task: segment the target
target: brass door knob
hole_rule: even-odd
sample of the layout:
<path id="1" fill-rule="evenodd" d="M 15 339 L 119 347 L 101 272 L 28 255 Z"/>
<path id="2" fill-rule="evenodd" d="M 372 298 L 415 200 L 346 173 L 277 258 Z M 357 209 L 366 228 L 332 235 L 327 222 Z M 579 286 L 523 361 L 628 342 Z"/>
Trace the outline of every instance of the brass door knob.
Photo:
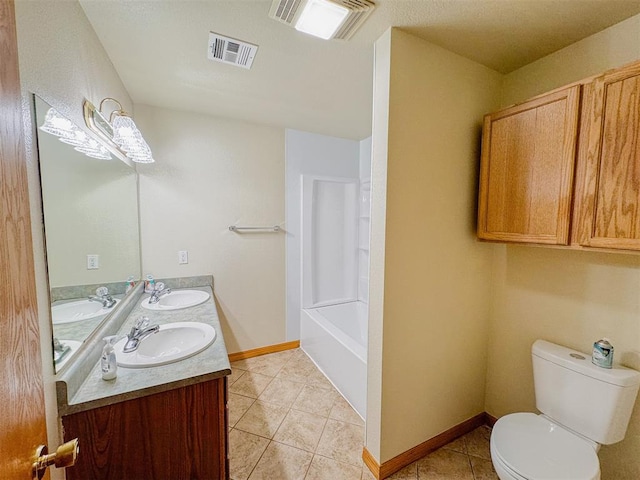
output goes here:
<path id="1" fill-rule="evenodd" d="M 62 468 L 72 466 L 75 464 L 79 450 L 78 443 L 78 439 L 76 438 L 59 446 L 54 454 L 48 454 L 47 446 L 41 445 L 36 451 L 36 459 L 32 466 L 32 480 L 41 480 L 46 470 L 49 466 L 53 465 L 57 468 Z"/>

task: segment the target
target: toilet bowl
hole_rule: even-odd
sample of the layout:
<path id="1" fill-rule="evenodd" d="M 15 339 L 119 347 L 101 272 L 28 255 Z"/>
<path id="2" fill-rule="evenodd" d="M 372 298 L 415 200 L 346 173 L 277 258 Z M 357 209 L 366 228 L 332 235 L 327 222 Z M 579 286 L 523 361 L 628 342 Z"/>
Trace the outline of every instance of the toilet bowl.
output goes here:
<path id="1" fill-rule="evenodd" d="M 493 428 L 490 445 L 492 462 L 500 480 L 600 480 L 600 470 L 596 444 L 581 437 L 554 423 L 544 416 L 531 413 L 516 413 L 500 418 Z"/>
<path id="2" fill-rule="evenodd" d="M 493 427 L 490 444 L 491 458 L 498 477 L 503 480 L 600 480 L 600 467 L 597 453 L 601 444 L 611 444 L 621 441 L 625 435 L 640 385 L 640 373 L 634 370 L 618 366 L 611 369 L 604 369 L 592 364 L 588 355 L 538 339 L 532 346 L 532 358 L 537 410 L 542 414 L 526 413 L 514 413 L 500 418 Z"/>

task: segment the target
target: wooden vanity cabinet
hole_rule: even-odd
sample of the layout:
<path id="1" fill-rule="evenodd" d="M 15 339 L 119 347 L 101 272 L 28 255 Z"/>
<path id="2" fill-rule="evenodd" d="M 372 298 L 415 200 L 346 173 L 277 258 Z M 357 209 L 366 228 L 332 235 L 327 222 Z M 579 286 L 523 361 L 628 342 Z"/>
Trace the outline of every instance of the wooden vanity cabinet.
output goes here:
<path id="1" fill-rule="evenodd" d="M 227 451 L 226 377 L 216 379 L 64 416 L 62 420 L 65 441 L 79 437 L 80 454 L 76 466 L 66 469 L 66 480 L 177 480 L 211 480 L 228 478 Z"/>
<path id="2" fill-rule="evenodd" d="M 640 64 L 636 64 L 602 75 L 586 86 L 583 107 L 583 125 L 581 129 L 579 167 L 576 188 L 575 226 L 573 238 L 574 242 L 582 246 L 614 249 L 640 250 Z"/>
<path id="3" fill-rule="evenodd" d="M 485 116 L 484 122 L 478 210 L 478 238 L 497 241 L 568 245 L 569 239 L 576 147 L 580 102 L 580 85 L 541 96 L 522 104 Z"/>

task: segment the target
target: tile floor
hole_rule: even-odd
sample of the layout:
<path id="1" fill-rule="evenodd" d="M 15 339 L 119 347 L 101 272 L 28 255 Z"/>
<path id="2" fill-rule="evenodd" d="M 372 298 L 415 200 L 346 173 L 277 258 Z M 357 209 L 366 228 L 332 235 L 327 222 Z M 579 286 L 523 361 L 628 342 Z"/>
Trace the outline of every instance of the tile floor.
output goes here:
<path id="1" fill-rule="evenodd" d="M 232 374 L 229 378 L 229 425 L 230 475 L 232 480 L 372 480 L 375 479 L 361 460 L 365 423 L 311 361 L 302 350 L 297 349 L 252 358 L 232 363 Z M 490 429 L 481 427 L 408 466 L 390 478 L 396 480 L 498 480 L 490 462 L 489 443 Z"/>

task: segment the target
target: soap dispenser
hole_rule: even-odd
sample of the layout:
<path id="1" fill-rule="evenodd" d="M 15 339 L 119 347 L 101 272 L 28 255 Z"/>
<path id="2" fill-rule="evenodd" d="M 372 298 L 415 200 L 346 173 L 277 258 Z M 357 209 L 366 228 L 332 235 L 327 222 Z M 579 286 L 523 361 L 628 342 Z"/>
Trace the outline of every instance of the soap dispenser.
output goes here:
<path id="1" fill-rule="evenodd" d="M 125 289 L 125 294 L 128 293 L 135 287 L 135 282 L 133 274 L 132 276 L 127 277 Z"/>
<path id="2" fill-rule="evenodd" d="M 147 275 L 146 277 L 145 286 L 145 290 L 144 288 L 145 293 L 150 293 L 154 291 L 155 287 L 155 280 L 152 275 Z"/>
<path id="3" fill-rule="evenodd" d="M 108 336 L 103 339 L 105 342 L 101 358 L 102 379 L 107 381 L 116 379 L 117 374 L 117 361 L 115 351 L 113 346 L 116 341 L 117 336 Z"/>

